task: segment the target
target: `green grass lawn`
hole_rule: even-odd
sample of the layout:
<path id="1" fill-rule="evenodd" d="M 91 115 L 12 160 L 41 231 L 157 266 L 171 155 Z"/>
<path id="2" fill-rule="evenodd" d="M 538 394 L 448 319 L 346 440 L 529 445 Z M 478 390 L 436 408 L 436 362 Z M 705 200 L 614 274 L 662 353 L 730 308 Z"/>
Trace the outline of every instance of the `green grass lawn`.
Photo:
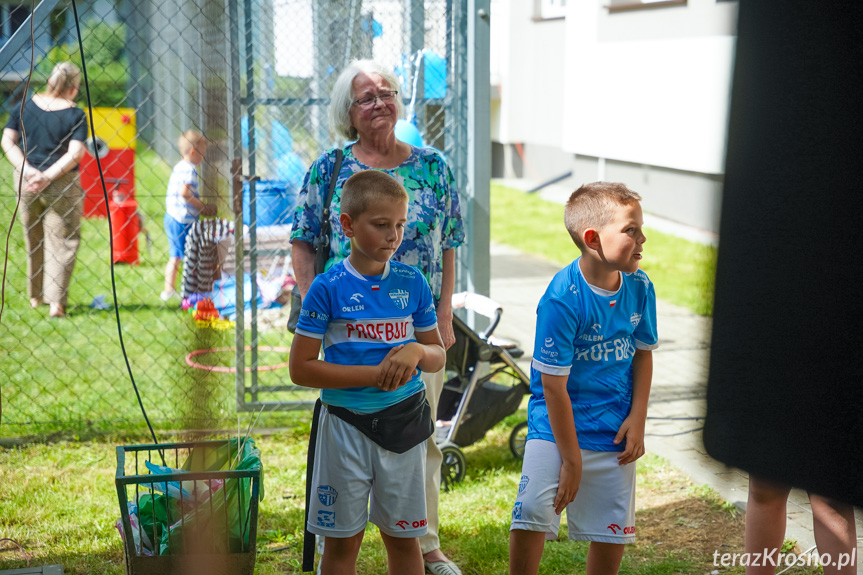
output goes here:
<path id="1" fill-rule="evenodd" d="M 17 220 L 11 231 L 4 309 L 0 326 L 0 379 L 3 412 L 0 437 L 55 433 L 81 435 L 96 431 L 140 429 L 143 424 L 122 353 L 113 309 L 101 311 L 89 307 L 97 295 L 112 305 L 110 255 L 107 219 L 83 219 L 80 247 L 69 293 L 68 318 L 50 321 L 46 307 L 30 310 L 26 292 L 26 261 L 21 223 Z M 114 269 L 126 353 L 150 417 L 160 429 L 217 426 L 236 417 L 234 374 L 206 372 L 186 366 L 185 356 L 192 351 L 234 345 L 234 332 L 198 328 L 189 314 L 159 300 L 168 250 L 162 222 L 165 188 L 171 166 L 149 149 L 138 149 L 136 161 L 136 200 L 152 245 L 139 236 L 139 265 L 117 264 Z M 0 221 L 5 234 L 16 206 L 9 163 L 0 161 Z M 283 331 L 259 335 L 259 345 L 290 347 L 290 335 Z M 289 382 L 287 369 L 259 373 L 260 385 L 275 385 Z M 200 364 L 234 366 L 233 353 L 222 352 L 199 357 Z M 260 352 L 260 365 L 286 362 L 284 353 Z"/>
<path id="2" fill-rule="evenodd" d="M 16 540 L 33 557 L 31 565 L 62 564 L 68 575 L 99 573 L 120 575 L 124 572 L 122 543 L 114 525 L 120 512 L 113 480 L 116 464 L 114 446 L 149 442 L 146 437 L 110 436 L 97 441 L 33 444 L 0 450 L 0 467 L 4 475 L 0 485 L 0 536 Z M 639 461 L 638 482 L 639 543 L 628 547 L 621 572 L 625 574 L 702 574 L 711 571 L 713 550 L 742 551 L 742 517 L 724 506 L 707 490 L 697 489 L 659 458 L 648 456 Z M 511 428 L 526 417 L 523 409 L 498 424 L 484 439 L 465 449 L 468 470 L 465 480 L 440 498 L 443 549 L 469 575 L 500 575 L 508 569 L 508 520 L 520 477 L 520 462 L 513 458 L 507 446 Z M 306 444 L 309 431 L 308 417 L 296 413 L 279 434 L 256 439 L 265 466 L 264 481 L 266 497 L 261 503 L 256 574 L 300 573 Z M 540 574 L 584 573 L 587 544 L 562 539 L 547 544 Z M 386 573 L 384 549 L 375 527 L 368 527 L 357 572 L 367 575 Z M 0 545 L 0 569 L 20 568 L 26 564 L 11 545 Z"/>
<path id="3" fill-rule="evenodd" d="M 547 201 L 538 196 L 492 183 L 491 190 L 491 239 L 495 241 L 547 259 L 564 267 L 580 255 L 563 224 L 564 205 Z M 689 309 L 701 315 L 712 315 L 716 248 L 705 246 L 650 229 L 644 231 L 647 237 L 641 266 L 648 274 L 654 284 L 657 297 Z"/>

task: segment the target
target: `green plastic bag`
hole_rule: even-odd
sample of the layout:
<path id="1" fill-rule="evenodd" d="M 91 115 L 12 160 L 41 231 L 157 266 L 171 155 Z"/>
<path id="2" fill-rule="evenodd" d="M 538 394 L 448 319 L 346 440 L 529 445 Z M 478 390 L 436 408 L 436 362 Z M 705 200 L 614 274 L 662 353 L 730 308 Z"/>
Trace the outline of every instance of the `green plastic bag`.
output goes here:
<path id="1" fill-rule="evenodd" d="M 249 549 L 251 512 L 250 505 L 252 478 L 224 479 L 224 485 L 207 500 L 200 502 L 195 509 L 186 513 L 182 520 L 170 525 L 166 533 L 160 539 L 160 554 L 176 553 L 183 549 L 184 538 L 206 537 L 206 541 L 193 541 L 193 545 L 207 552 L 222 553 L 237 553 Z M 218 448 L 194 448 L 181 468 L 189 472 L 242 470 L 261 468 L 261 478 L 258 495 L 260 500 L 264 497 L 262 464 L 260 458 L 260 452 L 256 447 L 253 439 L 249 438 L 242 444 L 242 452 L 237 462 L 238 440 L 232 439 Z"/>
<path id="2" fill-rule="evenodd" d="M 181 517 L 180 507 L 177 500 L 160 493 L 147 493 L 140 496 L 138 500 L 138 518 L 142 531 L 150 541 L 156 541 L 160 542 L 167 537 L 169 526 Z"/>

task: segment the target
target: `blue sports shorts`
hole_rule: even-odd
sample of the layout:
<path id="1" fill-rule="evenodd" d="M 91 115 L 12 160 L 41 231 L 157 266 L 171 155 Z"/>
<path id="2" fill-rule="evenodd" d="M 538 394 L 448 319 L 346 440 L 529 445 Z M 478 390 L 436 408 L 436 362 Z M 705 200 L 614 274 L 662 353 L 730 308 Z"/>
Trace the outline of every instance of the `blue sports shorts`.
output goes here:
<path id="1" fill-rule="evenodd" d="M 164 227 L 169 243 L 169 249 L 170 257 L 175 258 L 182 258 L 184 253 L 186 238 L 192 226 L 192 223 L 184 224 L 177 221 L 173 217 L 166 213 L 164 216 Z"/>

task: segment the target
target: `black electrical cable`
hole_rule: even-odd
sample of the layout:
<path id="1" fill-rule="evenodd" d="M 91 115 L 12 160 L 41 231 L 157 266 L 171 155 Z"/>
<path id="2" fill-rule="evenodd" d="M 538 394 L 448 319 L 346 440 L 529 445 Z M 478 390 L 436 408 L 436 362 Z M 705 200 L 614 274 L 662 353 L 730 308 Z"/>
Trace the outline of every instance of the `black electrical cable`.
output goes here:
<path id="1" fill-rule="evenodd" d="M 129 376 L 132 384 L 141 410 L 152 437 L 154 444 L 159 444 L 143 404 L 129 361 L 124 342 L 118 304 L 113 257 L 113 230 L 111 218 L 107 217 L 108 222 L 111 281 L 115 314 L 120 345 Z M 73 15 L 77 34 L 83 78 L 86 94 L 91 135 L 93 142 L 93 150 L 97 149 L 93 112 L 80 25 L 76 0 L 72 0 Z M 105 203 L 108 206 L 109 200 L 99 154 L 95 154 L 96 161 Z M 159 450 L 163 465 L 167 466 L 162 451 Z"/>
<path id="2" fill-rule="evenodd" d="M 36 2 L 31 0 L 30 28 L 31 53 L 28 73 L 19 110 L 19 123 L 22 135 L 23 162 L 19 176 L 16 198 L 16 203 L 9 226 L 7 230 L 2 279 L 0 283 L 0 323 L 2 323 L 2 317 L 5 304 L 5 291 L 9 253 L 9 247 L 12 230 L 20 207 L 21 197 L 23 193 L 23 180 L 27 157 L 27 148 L 26 131 L 24 127 L 23 116 L 24 109 L 35 65 L 35 50 L 34 21 Z M 2 422 L 2 385 L 0 385 L 0 422 Z"/>

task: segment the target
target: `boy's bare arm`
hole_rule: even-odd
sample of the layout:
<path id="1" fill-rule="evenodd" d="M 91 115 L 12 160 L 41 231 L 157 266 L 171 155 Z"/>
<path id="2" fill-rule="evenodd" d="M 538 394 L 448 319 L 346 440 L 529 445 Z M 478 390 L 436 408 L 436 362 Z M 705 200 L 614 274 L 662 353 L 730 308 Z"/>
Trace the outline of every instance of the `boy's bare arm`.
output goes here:
<path id="1" fill-rule="evenodd" d="M 200 199 L 196 198 L 191 190 L 191 186 L 189 184 L 185 184 L 182 189 L 181 195 L 187 203 L 197 209 L 202 215 L 206 216 L 215 215 L 216 213 L 215 206 L 211 206 L 202 202 Z"/>
<path id="2" fill-rule="evenodd" d="M 388 390 L 395 389 L 406 383 L 418 368 L 426 372 L 437 372 L 445 367 L 446 355 L 439 330 L 436 328 L 432 330 L 415 333 L 417 342 L 412 342 L 403 346 L 395 353 L 387 356 L 380 366 L 378 385 L 381 389 Z"/>
<path id="3" fill-rule="evenodd" d="M 619 464 L 624 465 L 635 461 L 645 453 L 644 442 L 645 425 L 647 413 L 647 408 L 652 379 L 653 362 L 652 357 L 652 351 L 637 349 L 633 360 L 633 390 L 630 415 L 622 423 L 613 443 L 617 444 L 626 439 L 625 450 L 618 455 Z"/>
<path id="4" fill-rule="evenodd" d="M 289 360 L 289 367 L 291 379 L 297 385 L 321 389 L 339 389 L 355 387 L 377 387 L 378 375 L 380 370 L 379 366 L 347 365 L 334 364 L 318 359 L 321 344 L 320 340 L 295 333 L 292 343 Z M 397 346 L 390 351 L 384 361 L 396 353 L 403 346 Z"/>
<path id="5" fill-rule="evenodd" d="M 555 513 L 560 514 L 565 507 L 575 499 L 580 483 L 582 468 L 582 459 L 573 417 L 571 401 L 566 388 L 568 376 L 555 376 L 543 373 L 541 376 L 548 414 L 553 435 L 562 459 L 558 490 L 554 502 Z"/>

